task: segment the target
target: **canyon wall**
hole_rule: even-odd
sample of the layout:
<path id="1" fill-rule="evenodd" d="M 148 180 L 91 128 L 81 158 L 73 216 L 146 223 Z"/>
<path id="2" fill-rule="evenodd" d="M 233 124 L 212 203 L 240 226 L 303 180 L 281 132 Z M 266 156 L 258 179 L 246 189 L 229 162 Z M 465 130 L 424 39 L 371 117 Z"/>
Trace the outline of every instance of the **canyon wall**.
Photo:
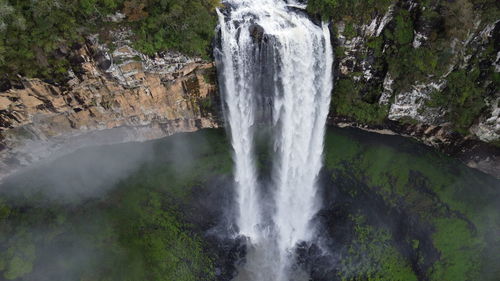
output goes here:
<path id="1" fill-rule="evenodd" d="M 36 79 L 22 79 L 0 94 L 0 179 L 21 167 L 73 151 L 84 146 L 109 144 L 132 141 L 141 141 L 160 138 L 179 132 L 189 132 L 204 128 L 212 128 L 221 126 L 217 114 L 219 105 L 214 64 L 200 59 L 192 59 L 177 53 L 168 53 L 152 58 L 145 56 L 124 44 L 113 51 L 108 50 L 105 45 L 100 45 L 95 37 L 89 37 L 84 45 L 71 50 L 70 55 L 75 71 L 70 72 L 70 80 L 63 85 L 56 85 Z"/>
<path id="2" fill-rule="evenodd" d="M 337 1 L 336 6 L 328 10 L 328 6 L 317 6 L 325 0 L 310 0 L 309 11 L 313 17 L 331 17 L 332 43 L 335 47 L 336 61 L 336 79 L 330 114 L 330 124 L 355 127 L 367 130 L 412 137 L 462 161 L 468 165 L 498 177 L 500 173 L 500 90 L 500 13 L 498 2 L 466 0 L 454 1 L 381 0 L 369 5 L 354 1 Z"/>
<path id="3" fill-rule="evenodd" d="M 495 1 L 456 0 L 452 1 L 381 0 L 368 5 L 361 1 L 334 1 L 337 6 L 314 11 L 314 3 L 331 3 L 323 0 L 310 0 L 308 10 L 312 18 L 331 20 L 332 45 L 335 49 L 335 82 L 329 118 L 329 125 L 355 127 L 380 133 L 401 135 L 414 138 L 460 160 L 468 165 L 498 177 L 500 173 L 500 91 L 500 11 Z M 133 33 L 121 17 L 110 26 L 102 25 L 108 34 L 86 36 L 85 44 L 61 45 L 55 52 L 55 56 L 62 54 L 71 64 L 65 83 L 20 77 L 0 84 L 0 178 L 19 168 L 49 157 L 68 152 L 90 144 L 103 144 L 159 138 L 175 133 L 222 126 L 215 68 L 211 60 L 188 57 L 174 52 L 161 53 L 151 58 L 131 48 L 137 41 Z M 99 43 L 101 39 L 108 44 Z"/>

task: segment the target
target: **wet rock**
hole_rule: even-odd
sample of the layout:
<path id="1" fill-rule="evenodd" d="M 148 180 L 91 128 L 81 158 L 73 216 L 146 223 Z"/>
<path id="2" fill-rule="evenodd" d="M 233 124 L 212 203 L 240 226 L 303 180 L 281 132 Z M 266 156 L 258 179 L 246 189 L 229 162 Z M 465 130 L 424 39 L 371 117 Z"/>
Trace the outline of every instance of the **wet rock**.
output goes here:
<path id="1" fill-rule="evenodd" d="M 101 70 L 108 70 L 111 65 L 111 60 L 108 54 L 102 51 L 99 51 L 94 57 L 94 59 L 98 66 Z"/>
<path id="2" fill-rule="evenodd" d="M 259 44 L 263 42 L 265 30 L 264 32 L 264 28 L 257 24 L 252 24 L 249 28 L 250 35 L 253 39 L 254 43 Z"/>

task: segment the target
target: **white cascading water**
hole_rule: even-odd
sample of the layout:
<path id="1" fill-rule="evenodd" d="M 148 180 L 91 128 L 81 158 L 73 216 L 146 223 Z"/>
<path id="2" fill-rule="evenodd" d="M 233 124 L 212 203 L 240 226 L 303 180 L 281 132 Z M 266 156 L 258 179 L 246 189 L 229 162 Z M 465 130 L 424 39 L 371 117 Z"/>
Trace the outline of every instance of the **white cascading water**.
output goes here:
<path id="1" fill-rule="evenodd" d="M 238 212 L 236 221 L 240 234 L 248 238 L 248 251 L 245 264 L 236 280 L 271 281 L 308 280 L 298 272 L 290 273 L 294 267 L 294 250 L 299 243 L 310 241 L 314 232 L 311 220 L 318 210 L 319 204 L 316 199 L 316 181 L 321 168 L 325 125 L 329 107 L 333 80 L 332 75 L 333 56 L 328 28 L 324 23 L 321 27 L 315 24 L 303 13 L 296 10 L 302 6 L 294 1 L 276 0 L 225 0 L 228 9 L 223 13 L 219 11 L 220 45 L 216 52 L 225 107 L 225 112 L 231 135 L 234 153 L 236 189 Z M 267 210 L 263 207 L 261 189 L 257 173 L 254 149 L 255 129 L 262 125 L 263 115 L 272 129 L 274 153 L 272 175 L 272 209 Z"/>
<path id="2" fill-rule="evenodd" d="M 227 106 L 226 117 L 231 130 L 232 146 L 234 151 L 235 173 L 238 212 L 237 223 L 240 234 L 257 241 L 259 235 L 258 227 L 261 220 L 261 214 L 259 206 L 259 198 L 257 186 L 257 178 L 253 150 L 253 126 L 255 122 L 255 106 L 253 97 L 258 94 L 253 91 L 252 69 L 248 65 L 252 64 L 252 41 L 248 29 L 241 29 L 242 35 L 236 38 L 237 28 L 231 23 L 226 24 L 219 10 L 222 46 L 221 50 L 222 58 L 222 66 L 224 80 L 220 83 L 223 85 L 224 99 Z"/>

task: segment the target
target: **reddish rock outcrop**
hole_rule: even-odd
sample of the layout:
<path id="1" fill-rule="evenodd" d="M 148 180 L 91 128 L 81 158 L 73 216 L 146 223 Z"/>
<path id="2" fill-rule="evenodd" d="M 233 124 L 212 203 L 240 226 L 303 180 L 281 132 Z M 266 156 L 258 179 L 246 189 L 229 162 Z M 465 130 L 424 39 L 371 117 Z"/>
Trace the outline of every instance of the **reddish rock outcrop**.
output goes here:
<path id="1" fill-rule="evenodd" d="M 154 139 L 180 132 L 189 132 L 204 128 L 219 127 L 220 123 L 217 114 L 219 102 L 215 80 L 215 69 L 213 63 L 190 60 L 167 62 L 167 66 L 151 70 L 143 55 L 134 58 L 135 52 L 130 48 L 120 48 L 121 51 L 110 54 L 101 50 L 102 46 L 90 43 L 75 51 L 81 63 L 81 71 L 63 86 L 56 86 L 37 79 L 23 79 L 21 87 L 13 88 L 0 93 L 0 179 L 20 168 L 44 159 L 70 152 L 85 146 Z"/>

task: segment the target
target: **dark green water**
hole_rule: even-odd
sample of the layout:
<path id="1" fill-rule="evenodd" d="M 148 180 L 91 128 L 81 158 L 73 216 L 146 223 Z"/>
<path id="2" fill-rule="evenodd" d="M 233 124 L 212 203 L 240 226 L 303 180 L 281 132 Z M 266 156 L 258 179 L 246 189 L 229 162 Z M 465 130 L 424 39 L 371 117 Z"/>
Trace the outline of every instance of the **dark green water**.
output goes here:
<path id="1" fill-rule="evenodd" d="M 229 280 L 241 251 L 237 243 L 228 239 L 232 211 L 231 174 L 232 164 L 229 145 L 223 130 L 205 130 L 197 133 L 183 134 L 156 141 L 84 149 L 50 163 L 46 163 L 8 180 L 0 188 L 0 280 L 131 280 L 163 280 L 168 281 Z M 315 281 L 330 280 L 422 280 L 451 281 L 468 280 L 495 281 L 500 274 L 496 256 L 500 250 L 499 194 L 500 182 L 407 139 L 371 134 L 353 130 L 329 129 L 327 136 L 325 155 L 325 168 L 321 178 L 323 209 L 316 218 L 321 230 L 316 243 L 302 247 L 298 253 L 303 266 L 309 270 Z M 261 166 L 265 169 L 265 156 Z"/>
<path id="2" fill-rule="evenodd" d="M 500 274 L 497 258 L 500 248 L 499 238 L 500 222 L 500 182 L 415 142 L 395 136 L 382 136 L 354 130 L 333 130 L 328 133 L 326 149 L 326 165 L 328 182 L 325 189 L 323 218 L 331 237 L 335 237 L 337 253 L 340 257 L 338 273 L 348 280 L 496 280 Z"/>

